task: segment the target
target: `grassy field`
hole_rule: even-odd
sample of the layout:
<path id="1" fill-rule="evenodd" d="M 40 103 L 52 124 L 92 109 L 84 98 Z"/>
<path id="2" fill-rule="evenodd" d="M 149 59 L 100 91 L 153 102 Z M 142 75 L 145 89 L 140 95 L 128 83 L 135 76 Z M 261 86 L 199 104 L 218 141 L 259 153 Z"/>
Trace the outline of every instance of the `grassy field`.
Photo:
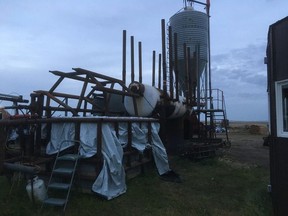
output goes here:
<path id="1" fill-rule="evenodd" d="M 174 157 L 170 159 L 171 168 L 181 175 L 183 183 L 175 183 L 162 181 L 157 174 L 155 168 L 147 169 L 145 174 L 127 181 L 127 193 L 115 199 L 108 201 L 102 199 L 92 194 L 85 194 L 77 192 L 77 190 L 72 191 L 71 197 L 65 215 L 77 216 L 94 215 L 166 215 L 187 215 L 212 216 L 216 215 L 227 216 L 233 215 L 238 216 L 272 215 L 271 197 L 267 192 L 267 184 L 269 184 L 269 175 L 268 170 L 257 166 L 251 166 L 240 164 L 224 158 L 217 158 L 196 162 L 184 158 Z M 17 215 L 21 216 L 46 215 L 61 215 L 61 210 L 50 208 L 46 208 L 40 212 L 40 204 L 32 205 L 25 190 L 25 182 L 15 182 L 12 188 L 5 177 L 0 177 L 0 215 Z"/>

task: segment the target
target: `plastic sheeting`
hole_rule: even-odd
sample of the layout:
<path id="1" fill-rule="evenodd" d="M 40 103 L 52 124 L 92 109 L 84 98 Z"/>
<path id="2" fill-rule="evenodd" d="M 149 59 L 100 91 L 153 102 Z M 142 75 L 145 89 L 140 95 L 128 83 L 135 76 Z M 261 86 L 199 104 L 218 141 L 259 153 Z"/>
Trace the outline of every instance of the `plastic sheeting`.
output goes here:
<path id="1" fill-rule="evenodd" d="M 66 149 L 73 145 L 73 142 L 63 142 L 66 140 L 74 140 L 75 134 L 75 125 L 72 123 L 58 123 L 56 124 L 52 124 L 51 131 L 51 138 L 46 148 L 46 154 L 50 154 L 49 155 L 57 153 L 61 145 L 61 149 L 62 150 Z M 62 146 L 61 143 L 62 143 L 63 143 Z"/>
<path id="2" fill-rule="evenodd" d="M 91 157 L 97 153 L 97 124 L 93 123 L 82 123 L 80 127 L 80 138 L 81 144 L 80 151 L 80 155 L 87 158 Z"/>
<path id="3" fill-rule="evenodd" d="M 105 197 L 109 200 L 122 194 L 126 192 L 125 173 L 124 167 L 122 165 L 123 149 L 120 143 L 113 130 L 112 131 L 108 124 L 102 124 L 102 153 L 104 161 L 102 170 L 101 171 L 93 185 L 92 188 L 93 191 Z"/>
<path id="4" fill-rule="evenodd" d="M 118 137 L 117 138 L 114 126 L 108 123 L 102 123 L 102 153 L 104 161 L 102 170 L 95 181 L 92 187 L 92 190 L 109 200 L 126 192 L 125 171 L 122 164 L 123 154 L 123 149 L 127 144 L 128 136 L 127 123 L 119 123 Z M 159 123 L 152 123 L 152 143 L 148 143 L 148 132 L 147 123 L 132 123 L 132 146 L 141 152 L 142 152 L 147 148 L 152 148 L 153 156 L 159 175 L 163 174 L 170 171 L 166 150 L 158 134 L 160 126 Z M 65 140 L 74 140 L 75 134 L 75 127 L 73 123 L 57 123 L 52 124 L 51 133 L 51 139 L 46 149 L 46 154 L 53 154 L 58 151 L 60 143 Z M 97 153 L 97 123 L 81 123 L 80 130 L 80 140 L 81 142 L 80 155 L 87 158 L 91 157 Z M 61 150 L 67 149 L 72 142 L 68 142 L 63 145 Z"/>
<path id="5" fill-rule="evenodd" d="M 141 127 L 138 123 L 133 123 L 132 126 L 132 147 L 136 148 L 138 151 L 142 152 L 146 149 L 152 147 L 152 150 L 154 159 L 159 175 L 161 175 L 168 171 L 170 171 L 166 150 L 158 134 L 159 133 L 160 125 L 159 123 L 152 123 L 152 141 L 151 145 L 148 141 L 148 135 L 147 137 L 148 132 L 147 123 L 141 123 Z M 122 123 L 120 124 L 119 125 L 119 140 L 123 143 L 127 143 L 128 136 L 127 123 Z"/>

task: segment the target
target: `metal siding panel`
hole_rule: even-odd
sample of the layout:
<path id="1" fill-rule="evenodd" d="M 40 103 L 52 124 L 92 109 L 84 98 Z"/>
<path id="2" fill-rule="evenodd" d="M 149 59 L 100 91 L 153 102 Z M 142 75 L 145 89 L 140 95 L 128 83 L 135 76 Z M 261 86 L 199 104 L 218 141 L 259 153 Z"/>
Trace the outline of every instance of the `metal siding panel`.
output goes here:
<path id="1" fill-rule="evenodd" d="M 268 61 L 267 63 L 268 91 L 269 95 L 269 99 L 270 105 L 269 103 L 270 113 L 270 124 L 271 134 L 272 138 L 277 136 L 276 119 L 276 108 L 275 103 L 276 105 L 275 90 L 275 66 L 274 61 L 275 63 L 274 56 L 274 29 L 272 25 L 269 29 L 268 39 L 267 54 Z"/>
<path id="2" fill-rule="evenodd" d="M 288 17 L 270 26 L 268 35 L 267 56 L 268 60 L 267 65 L 268 89 L 269 93 L 270 107 L 270 124 L 271 128 L 270 149 L 270 177 L 272 188 L 272 199 L 275 215 L 288 215 L 288 207 L 287 203 L 288 197 L 288 138 L 283 138 L 277 137 L 276 118 L 276 102 L 275 81 L 279 81 L 281 80 L 288 79 L 288 44 L 287 40 L 288 36 Z"/>
<path id="3" fill-rule="evenodd" d="M 287 58 L 288 60 L 288 45 L 287 41 L 288 35 L 288 19 L 286 19 L 274 26 L 274 42 L 274 49 L 273 49 L 275 57 L 275 70 L 276 80 L 278 81 L 283 80 L 288 78 L 288 63 Z"/>
<path id="4" fill-rule="evenodd" d="M 273 205 L 275 210 L 275 214 L 278 215 L 288 215 L 288 207 L 287 203 L 288 197 L 288 159 L 287 155 L 288 149 L 288 139 L 286 138 L 276 138 L 271 142 L 270 155 L 271 177 L 272 193 Z"/>

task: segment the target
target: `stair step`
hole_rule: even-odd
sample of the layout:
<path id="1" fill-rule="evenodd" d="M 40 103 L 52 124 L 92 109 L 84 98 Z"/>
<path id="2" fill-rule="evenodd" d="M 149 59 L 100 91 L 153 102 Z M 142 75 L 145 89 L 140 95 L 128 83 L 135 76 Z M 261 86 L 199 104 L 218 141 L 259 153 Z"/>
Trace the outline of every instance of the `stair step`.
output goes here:
<path id="1" fill-rule="evenodd" d="M 48 187 L 51 188 L 55 189 L 68 190 L 70 186 L 70 184 L 65 183 L 61 183 L 56 182 L 49 184 Z"/>
<path id="2" fill-rule="evenodd" d="M 78 149 L 78 153 L 74 154 L 68 153 L 70 154 L 66 154 L 60 155 L 58 151 L 58 153 L 54 162 L 53 169 L 51 173 L 47 189 L 47 194 L 49 194 L 49 190 L 54 190 L 54 192 L 56 192 L 55 190 L 62 190 L 60 194 L 64 195 L 66 192 L 66 198 L 61 197 L 55 198 L 47 198 L 47 199 L 43 201 L 43 205 L 50 205 L 54 206 L 63 207 L 63 211 L 65 212 L 66 207 L 70 193 L 71 187 L 73 183 L 74 176 L 78 162 L 78 160 L 81 156 L 79 154 L 79 147 Z M 62 182 L 60 179 L 64 179 L 66 180 Z"/>
<path id="3" fill-rule="evenodd" d="M 44 204 L 56 206 L 60 206 L 60 207 L 65 205 L 66 201 L 65 199 L 55 198 L 46 198 L 48 199 L 44 200 Z"/>
<path id="4" fill-rule="evenodd" d="M 73 171 L 74 171 L 73 168 L 66 168 L 60 167 L 53 170 L 55 171 L 52 171 L 56 174 L 67 175 L 72 175 Z"/>
<path id="5" fill-rule="evenodd" d="M 60 156 L 56 159 L 59 160 L 73 161 L 77 161 L 75 160 L 79 159 L 80 155 L 76 154 L 67 154 Z"/>

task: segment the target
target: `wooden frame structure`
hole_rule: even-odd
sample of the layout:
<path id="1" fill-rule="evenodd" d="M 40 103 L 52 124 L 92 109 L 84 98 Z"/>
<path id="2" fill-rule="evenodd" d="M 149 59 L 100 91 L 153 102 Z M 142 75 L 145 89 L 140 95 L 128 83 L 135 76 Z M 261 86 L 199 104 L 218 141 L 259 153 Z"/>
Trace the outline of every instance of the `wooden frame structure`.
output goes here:
<path id="1" fill-rule="evenodd" d="M 69 112 L 74 116 L 81 116 L 80 113 L 85 116 L 89 113 L 91 114 L 96 113 L 104 115 L 123 115 L 123 113 L 114 113 L 109 110 L 109 107 L 111 95 L 130 96 L 135 99 L 138 95 L 130 91 L 122 80 L 117 79 L 84 69 L 80 68 L 73 68 L 74 72 L 65 73 L 60 71 L 49 71 L 53 74 L 59 77 L 55 84 L 51 87 L 49 91 L 39 90 L 31 94 L 31 103 L 30 107 L 32 114 L 36 114 L 39 116 L 45 116 L 49 118 L 53 116 L 53 112 L 60 111 L 64 111 L 66 116 Z M 65 79 L 82 82 L 81 94 L 70 94 L 57 92 L 55 91 L 64 80 Z M 100 107 L 95 100 L 98 96 L 104 99 L 104 106 Z M 76 100 L 76 104 L 72 105 L 69 105 L 69 100 Z M 137 114 L 137 106 L 135 102 L 134 105 L 135 113 Z M 121 90 L 114 88 L 118 85 L 121 89 Z M 52 102 L 57 104 L 53 106 Z M 45 105 L 44 103 L 45 97 L 46 97 Z"/>
<path id="2" fill-rule="evenodd" d="M 80 140 L 80 125 L 83 123 L 92 123 L 97 125 L 97 154 L 91 158 L 83 160 L 81 163 L 95 164 L 95 172 L 91 173 L 83 173 L 79 175 L 80 178 L 85 179 L 95 180 L 101 169 L 103 159 L 101 154 L 102 144 L 102 124 L 113 124 L 117 135 L 119 130 L 119 123 L 126 123 L 128 136 L 127 145 L 124 150 L 125 168 L 127 171 L 139 166 L 143 172 L 145 163 L 153 161 L 150 153 L 141 156 L 138 151 L 132 147 L 132 123 L 147 124 L 148 128 L 147 139 L 151 143 L 151 123 L 159 121 L 157 119 L 149 118 L 127 117 L 123 110 L 116 112 L 111 111 L 110 102 L 111 97 L 115 96 L 122 100 L 127 96 L 133 97 L 134 101 L 139 95 L 132 92 L 126 87 L 124 82 L 120 80 L 94 72 L 80 68 L 73 68 L 74 72 L 65 73 L 58 71 L 49 71 L 53 74 L 60 77 L 48 91 L 41 90 L 35 91 L 31 94 L 31 103 L 28 105 L 19 105 L 10 108 L 25 109 L 25 115 L 21 115 L 13 116 L 9 119 L 0 120 L 0 174 L 6 174 L 12 171 L 18 171 L 33 175 L 39 173 L 42 175 L 49 175 L 51 171 L 51 166 L 55 159 L 55 155 L 50 156 L 45 154 L 45 149 L 51 137 L 51 130 L 52 124 L 63 123 L 73 123 L 75 126 L 75 140 Z M 65 79 L 81 82 L 81 90 L 80 94 L 69 94 L 56 91 Z M 13 129 L 17 129 L 19 136 L 17 149 L 8 148 L 7 139 L 8 133 Z M 43 124 L 47 127 L 47 134 L 45 138 L 44 137 L 42 129 Z M 96 100 L 99 96 L 104 102 L 102 107 Z M 64 116 L 58 118 L 58 113 L 64 113 Z M 136 102 L 134 103 L 134 107 L 137 114 Z M 93 116 L 97 113 L 97 117 Z M 119 89 L 116 89 L 117 85 Z"/>

